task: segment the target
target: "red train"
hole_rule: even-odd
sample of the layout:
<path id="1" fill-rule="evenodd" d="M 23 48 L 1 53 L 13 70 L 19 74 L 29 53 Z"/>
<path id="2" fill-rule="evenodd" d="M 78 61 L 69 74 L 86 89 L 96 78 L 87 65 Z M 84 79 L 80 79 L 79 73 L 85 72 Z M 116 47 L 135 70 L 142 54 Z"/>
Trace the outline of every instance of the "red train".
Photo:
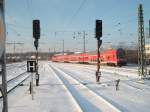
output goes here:
<path id="1" fill-rule="evenodd" d="M 127 61 L 126 57 L 125 52 L 122 48 L 121 48 L 114 50 L 115 49 L 107 50 L 105 51 L 100 54 L 101 65 L 102 64 L 110 65 L 119 66 L 126 65 Z M 82 53 L 78 54 L 62 55 L 55 55 L 52 57 L 52 61 L 57 62 L 66 62 L 70 63 L 68 62 L 73 63 L 97 63 L 97 56 L 96 52 L 94 53 Z"/>

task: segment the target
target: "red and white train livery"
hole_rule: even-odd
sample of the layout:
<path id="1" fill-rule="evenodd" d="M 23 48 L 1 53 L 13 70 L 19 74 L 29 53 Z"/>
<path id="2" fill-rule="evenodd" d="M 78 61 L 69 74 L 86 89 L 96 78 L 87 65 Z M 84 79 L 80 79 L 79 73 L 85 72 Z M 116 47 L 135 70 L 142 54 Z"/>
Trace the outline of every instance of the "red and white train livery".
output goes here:
<path id="1" fill-rule="evenodd" d="M 102 64 L 110 65 L 119 66 L 126 65 L 127 62 L 125 52 L 122 48 L 118 48 L 120 49 L 115 49 L 107 50 L 100 54 L 100 60 Z M 52 57 L 52 61 L 56 62 L 60 62 L 75 63 L 96 63 L 97 61 L 97 55 L 95 52 L 94 54 L 88 53 L 79 53 L 81 54 L 77 54 L 61 55 L 55 55 Z"/>

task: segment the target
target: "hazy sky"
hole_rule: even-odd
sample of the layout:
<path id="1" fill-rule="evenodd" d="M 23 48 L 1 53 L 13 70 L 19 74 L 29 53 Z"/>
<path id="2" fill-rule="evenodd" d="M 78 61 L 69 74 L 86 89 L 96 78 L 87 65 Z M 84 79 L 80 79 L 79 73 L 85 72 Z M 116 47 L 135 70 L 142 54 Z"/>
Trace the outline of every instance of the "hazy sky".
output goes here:
<path id="1" fill-rule="evenodd" d="M 16 50 L 20 52 L 23 48 L 24 51 L 28 50 L 34 50 L 32 34 L 32 19 L 40 19 L 41 23 L 41 28 L 40 51 L 48 51 L 49 49 L 54 52 L 54 47 L 56 51 L 62 51 L 62 39 L 65 43 L 65 50 L 78 51 L 82 51 L 83 47 L 83 31 L 85 31 L 87 35 L 86 36 L 86 47 L 87 51 L 96 50 L 96 40 L 94 37 L 95 19 L 103 19 L 103 36 L 102 38 L 103 42 L 103 46 L 109 46 L 109 44 L 117 45 L 120 41 L 130 45 L 134 42 L 137 43 L 137 8 L 139 3 L 142 3 L 144 8 L 144 14 L 145 28 L 148 28 L 148 21 L 150 18 L 150 10 L 149 3 L 150 5 L 150 0 L 6 0 L 6 14 L 7 38 L 7 42 L 23 42 L 25 46 L 16 45 Z M 7 49 L 12 51 L 14 45 L 7 45 Z M 73 40 L 74 33 L 76 38 Z M 79 32 L 81 32 L 79 36 Z"/>

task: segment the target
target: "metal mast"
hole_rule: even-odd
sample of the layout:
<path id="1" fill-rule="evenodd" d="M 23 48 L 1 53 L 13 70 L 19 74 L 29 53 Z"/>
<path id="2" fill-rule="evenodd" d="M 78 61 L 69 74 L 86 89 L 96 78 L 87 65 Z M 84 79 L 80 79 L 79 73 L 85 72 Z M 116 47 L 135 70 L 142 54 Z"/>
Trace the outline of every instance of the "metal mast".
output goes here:
<path id="1" fill-rule="evenodd" d="M 99 82 L 100 80 L 101 75 L 100 66 L 101 61 L 100 58 L 100 47 L 102 43 L 101 36 L 102 38 L 102 20 L 96 20 L 96 24 L 95 33 L 95 37 L 97 40 L 97 65 L 96 78 L 96 82 Z"/>
<path id="2" fill-rule="evenodd" d="M 86 34 L 84 30 L 83 33 L 83 53 L 86 53 L 86 48 L 85 43 L 86 45 L 85 36 Z"/>
<path id="3" fill-rule="evenodd" d="M 139 43 L 138 50 L 138 73 L 141 78 L 145 77 L 147 73 L 146 64 L 146 56 L 145 47 L 145 43 L 144 28 L 144 24 L 143 13 L 143 9 L 142 4 L 139 4 L 138 11 L 138 45 Z"/>
<path id="4" fill-rule="evenodd" d="M 62 42 L 62 48 L 63 46 L 62 53 L 64 56 L 64 39 Z"/>
<path id="5" fill-rule="evenodd" d="M 2 80 L 2 84 L 0 89 L 2 93 L 3 99 L 3 108 L 2 112 L 8 112 L 8 108 L 7 93 L 7 84 L 6 69 L 6 61 L 5 57 L 6 58 L 5 50 L 6 46 L 5 48 L 6 38 L 5 19 L 4 8 L 5 0 L 0 0 L 0 62 L 1 66 Z"/>

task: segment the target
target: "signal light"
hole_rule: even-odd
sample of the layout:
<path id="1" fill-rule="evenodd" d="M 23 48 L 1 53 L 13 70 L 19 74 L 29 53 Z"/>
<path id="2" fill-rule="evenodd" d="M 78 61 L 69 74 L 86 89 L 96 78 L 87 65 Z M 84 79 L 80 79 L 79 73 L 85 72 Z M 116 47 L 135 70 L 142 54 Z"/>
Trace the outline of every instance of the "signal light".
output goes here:
<path id="1" fill-rule="evenodd" d="M 101 36 L 102 38 L 102 20 L 96 20 L 96 30 L 95 34 L 96 32 L 96 37 L 94 38 L 100 39 Z"/>
<path id="2" fill-rule="evenodd" d="M 33 37 L 36 39 L 40 39 L 40 20 L 33 20 Z"/>

